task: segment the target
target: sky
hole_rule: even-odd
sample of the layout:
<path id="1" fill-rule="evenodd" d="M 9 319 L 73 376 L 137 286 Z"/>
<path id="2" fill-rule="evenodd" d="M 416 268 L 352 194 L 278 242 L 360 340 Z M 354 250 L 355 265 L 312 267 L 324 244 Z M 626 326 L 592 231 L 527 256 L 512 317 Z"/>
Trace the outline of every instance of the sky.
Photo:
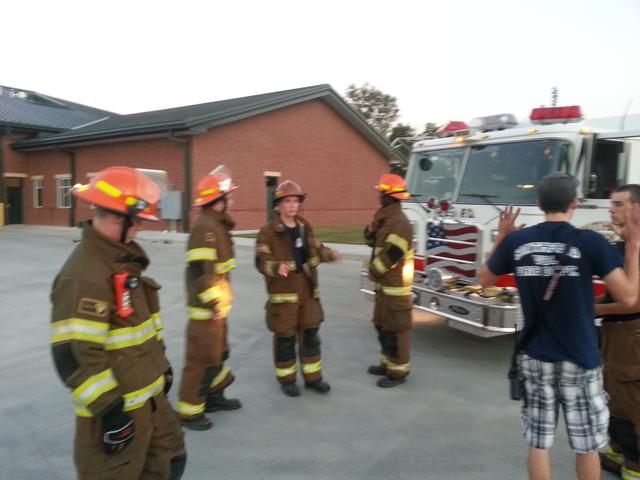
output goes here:
<path id="1" fill-rule="evenodd" d="M 350 84 L 368 83 L 397 98 L 402 121 L 421 130 L 426 122 L 441 123 L 500 113 L 512 113 L 525 120 L 533 107 L 550 104 L 552 86 L 559 89 L 559 105 L 580 104 L 587 119 L 640 112 L 640 0 L 458 0 L 454 1 L 352 0 L 312 2 L 303 0 L 188 0 L 32 1 L 26 0 L 1 7 L 0 43 L 3 47 L 0 68 L 0 85 L 30 90 L 119 113 L 130 113 L 168 108 L 327 83 L 342 95 Z"/>

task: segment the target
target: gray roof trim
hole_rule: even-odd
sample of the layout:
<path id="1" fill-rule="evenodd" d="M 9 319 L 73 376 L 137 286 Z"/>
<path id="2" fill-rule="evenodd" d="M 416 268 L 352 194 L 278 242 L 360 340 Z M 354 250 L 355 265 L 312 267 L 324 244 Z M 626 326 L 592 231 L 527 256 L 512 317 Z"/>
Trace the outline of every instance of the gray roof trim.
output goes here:
<path id="1" fill-rule="evenodd" d="M 373 145 L 377 149 L 387 157 L 396 156 L 387 140 L 367 123 L 365 119 L 345 101 L 328 84 L 298 89 L 261 95 L 252 102 L 242 102 L 238 105 L 224 105 L 215 112 L 217 102 L 211 103 L 212 112 L 190 117 L 194 106 L 181 107 L 164 111 L 118 116 L 119 119 L 129 117 L 138 124 L 101 128 L 101 121 L 61 133 L 33 139 L 23 139 L 13 143 L 12 148 L 19 150 L 38 150 L 56 145 L 68 145 L 87 144 L 108 139 L 124 139 L 134 136 L 138 138 L 170 131 L 175 133 L 184 132 L 192 133 L 223 125 L 308 101 L 319 99 L 325 102 Z M 140 123 L 146 114 L 157 116 L 157 113 L 167 112 L 167 116 L 173 115 L 174 119 L 167 121 L 154 121 L 147 123 Z"/>

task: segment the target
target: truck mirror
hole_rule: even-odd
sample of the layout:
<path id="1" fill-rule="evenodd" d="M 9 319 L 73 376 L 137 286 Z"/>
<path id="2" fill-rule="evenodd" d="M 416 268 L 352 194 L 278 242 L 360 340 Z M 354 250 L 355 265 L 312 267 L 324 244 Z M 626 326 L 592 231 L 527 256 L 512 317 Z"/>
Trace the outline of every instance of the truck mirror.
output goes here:
<path id="1" fill-rule="evenodd" d="M 433 164 L 429 157 L 425 157 L 420 159 L 419 166 L 422 171 L 427 171 L 431 169 L 433 165 Z"/>
<path id="2" fill-rule="evenodd" d="M 597 192 L 598 188 L 598 182 L 599 184 L 598 176 L 597 174 L 591 173 L 588 177 L 588 194 L 594 194 Z"/>

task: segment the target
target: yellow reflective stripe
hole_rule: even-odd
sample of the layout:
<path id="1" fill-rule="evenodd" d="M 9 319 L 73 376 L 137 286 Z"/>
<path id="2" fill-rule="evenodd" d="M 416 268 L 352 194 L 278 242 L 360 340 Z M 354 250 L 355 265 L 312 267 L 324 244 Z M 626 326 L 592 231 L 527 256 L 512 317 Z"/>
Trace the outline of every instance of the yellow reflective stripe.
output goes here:
<path id="1" fill-rule="evenodd" d="M 221 296 L 220 288 L 217 286 L 213 286 L 197 295 L 202 303 L 207 303 Z"/>
<path id="2" fill-rule="evenodd" d="M 405 239 L 401 237 L 396 234 L 389 234 L 386 239 L 385 242 L 390 243 L 398 247 L 404 252 L 406 253 L 408 248 L 408 243 Z"/>
<path id="3" fill-rule="evenodd" d="M 270 254 L 272 253 L 270 248 L 268 245 L 264 244 L 257 244 L 256 247 L 256 251 L 259 253 Z"/>
<path id="4" fill-rule="evenodd" d="M 152 338 L 156 336 L 156 328 L 153 317 L 134 327 L 128 327 L 110 330 L 108 335 L 105 347 L 106 350 L 115 350 L 140 345 Z"/>
<path id="5" fill-rule="evenodd" d="M 379 256 L 376 256 L 373 261 L 372 264 L 373 268 L 379 272 L 380 274 L 384 274 L 388 270 L 387 268 L 382 261 Z"/>
<path id="6" fill-rule="evenodd" d="M 85 407 L 81 406 L 74 406 L 74 412 L 77 416 L 86 417 L 93 417 L 93 415 L 89 409 Z"/>
<path id="7" fill-rule="evenodd" d="M 317 288 L 316 287 L 313 291 L 313 298 L 319 298 L 319 289 Z"/>
<path id="8" fill-rule="evenodd" d="M 378 246 L 380 247 L 375 247 L 374 250 L 374 255 L 378 255 L 383 249 L 383 247 L 382 247 Z"/>
<path id="9" fill-rule="evenodd" d="M 211 388 L 215 387 L 221 383 L 230 372 L 229 366 L 223 365 L 222 370 L 216 375 L 211 384 Z"/>
<path id="10" fill-rule="evenodd" d="M 381 354 L 380 364 L 383 366 L 386 366 L 389 362 L 389 361 L 385 354 Z"/>
<path id="11" fill-rule="evenodd" d="M 164 331 L 164 324 L 160 317 L 160 312 L 159 312 L 152 314 L 151 317 L 154 323 L 156 330 L 156 336 L 158 340 L 163 340 L 164 336 L 163 329 Z"/>
<path id="12" fill-rule="evenodd" d="M 270 294 L 270 302 L 273 303 L 294 303 L 298 302 L 298 295 L 295 293 L 289 293 L 285 294 Z"/>
<path id="13" fill-rule="evenodd" d="M 279 377 L 285 377 L 291 375 L 295 375 L 296 373 L 296 365 L 295 363 L 290 367 L 280 368 L 276 367 L 275 370 L 275 375 Z"/>
<path id="14" fill-rule="evenodd" d="M 195 248 L 187 251 L 186 255 L 187 259 L 187 262 L 207 260 L 208 261 L 213 261 L 217 260 L 217 250 L 214 248 L 204 248 Z"/>
<path id="15" fill-rule="evenodd" d="M 389 360 L 386 366 L 388 370 L 391 370 L 404 373 L 409 372 L 410 368 L 410 363 L 400 364 L 396 364 L 390 361 Z"/>
<path id="16" fill-rule="evenodd" d="M 321 371 L 321 361 L 316 361 L 318 362 L 310 363 L 303 363 L 302 368 L 304 374 L 312 374 Z"/>
<path id="17" fill-rule="evenodd" d="M 320 263 L 320 258 L 317 256 L 315 256 L 310 258 L 310 263 L 313 267 L 317 267 Z"/>
<path id="18" fill-rule="evenodd" d="M 99 190 L 114 198 L 118 198 L 123 194 L 120 190 L 106 182 L 102 180 L 96 182 L 95 187 Z"/>
<path id="19" fill-rule="evenodd" d="M 51 324 L 52 332 L 51 343 L 56 343 L 74 340 L 91 342 L 99 344 L 104 344 L 106 340 L 109 328 L 109 324 L 105 322 L 93 321 L 77 318 L 68 318 L 68 319 L 57 321 Z"/>
<path id="20" fill-rule="evenodd" d="M 227 316 L 228 316 L 229 312 L 231 311 L 232 307 L 231 305 L 224 305 L 226 306 L 218 307 L 217 305 L 216 309 L 216 313 L 220 315 Z"/>
<path id="21" fill-rule="evenodd" d="M 188 307 L 188 317 L 192 320 L 209 320 L 213 318 L 214 314 L 212 309 L 193 307 Z"/>
<path id="22" fill-rule="evenodd" d="M 607 448 L 605 455 L 606 455 L 608 459 L 619 465 L 623 465 L 624 463 L 624 455 L 613 450 L 609 444 Z"/>
<path id="23" fill-rule="evenodd" d="M 114 376 L 112 369 L 109 368 L 96 375 L 91 376 L 72 392 L 72 399 L 75 404 L 79 406 L 88 406 L 101 395 L 115 388 L 118 384 Z"/>
<path id="24" fill-rule="evenodd" d="M 236 258 L 232 258 L 228 260 L 227 261 L 215 264 L 214 269 L 215 273 L 220 274 L 226 273 L 235 268 L 236 266 Z"/>
<path id="25" fill-rule="evenodd" d="M 205 408 L 205 402 L 197 405 L 191 404 L 187 402 L 181 401 L 176 402 L 176 411 L 183 415 L 190 416 L 194 416 L 203 413 Z"/>
<path id="26" fill-rule="evenodd" d="M 621 477 L 619 477 L 623 480 L 640 480 L 640 473 L 639 471 L 635 471 L 627 467 L 623 466 L 622 465 L 621 472 Z"/>
<path id="27" fill-rule="evenodd" d="M 129 411 L 142 407 L 147 400 L 163 391 L 165 382 L 164 375 L 160 375 L 153 383 L 143 388 L 127 393 L 123 396 L 124 402 L 123 411 Z"/>
<path id="28" fill-rule="evenodd" d="M 385 295 L 394 296 L 403 296 L 410 295 L 412 292 L 412 288 L 411 286 L 401 287 L 392 287 L 382 286 L 382 290 Z"/>

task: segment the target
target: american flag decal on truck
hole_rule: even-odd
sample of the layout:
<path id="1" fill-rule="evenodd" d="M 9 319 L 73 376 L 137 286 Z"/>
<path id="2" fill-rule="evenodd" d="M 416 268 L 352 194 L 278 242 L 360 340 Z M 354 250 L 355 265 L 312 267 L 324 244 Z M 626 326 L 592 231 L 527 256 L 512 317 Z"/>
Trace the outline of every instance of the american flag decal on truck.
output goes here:
<path id="1" fill-rule="evenodd" d="M 476 272 L 476 267 L 479 233 L 476 226 L 457 223 L 429 222 L 427 226 L 427 240 L 426 263 L 427 269 L 437 267 L 458 275 L 463 279 L 474 279 Z"/>

